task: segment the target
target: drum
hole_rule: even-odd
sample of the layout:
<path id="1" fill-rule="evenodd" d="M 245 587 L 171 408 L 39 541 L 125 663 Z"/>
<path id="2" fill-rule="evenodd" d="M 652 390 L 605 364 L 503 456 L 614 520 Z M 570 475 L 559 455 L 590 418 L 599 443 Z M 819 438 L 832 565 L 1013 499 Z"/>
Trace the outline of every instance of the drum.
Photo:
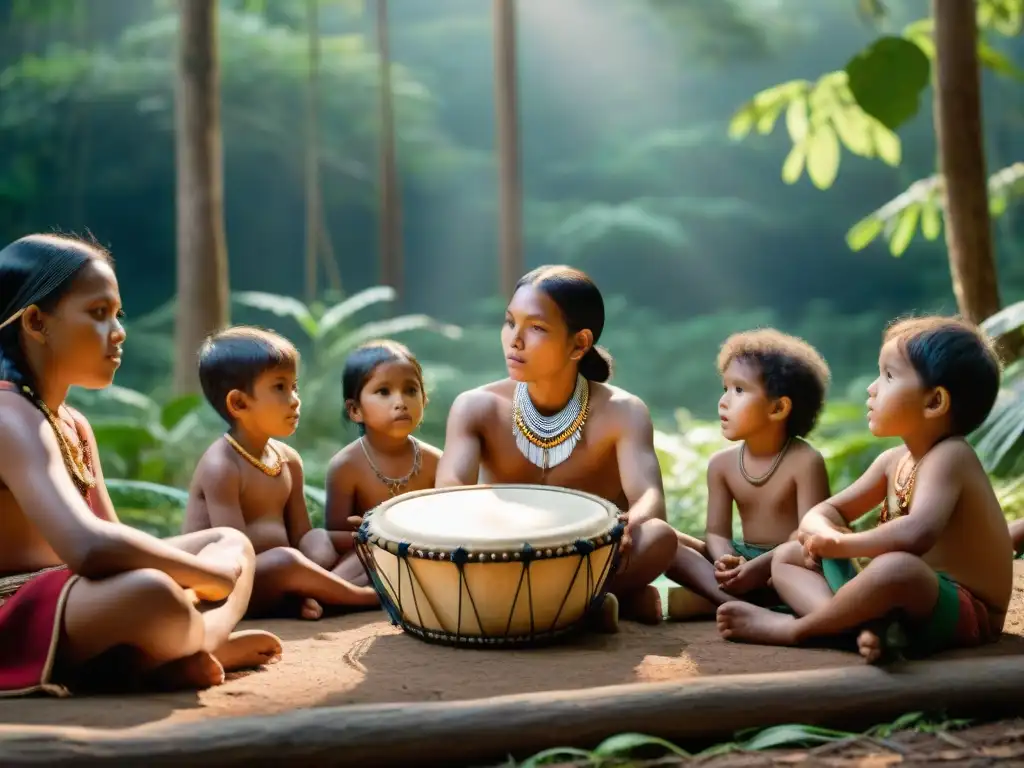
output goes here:
<path id="1" fill-rule="evenodd" d="M 410 634 L 428 642 L 475 647 L 515 647 L 544 644 L 580 627 L 603 597 L 605 585 L 613 567 L 624 527 L 618 507 L 595 495 L 556 487 L 512 484 L 466 486 L 413 492 L 388 500 L 366 514 L 356 536 L 356 551 L 392 621 Z"/>

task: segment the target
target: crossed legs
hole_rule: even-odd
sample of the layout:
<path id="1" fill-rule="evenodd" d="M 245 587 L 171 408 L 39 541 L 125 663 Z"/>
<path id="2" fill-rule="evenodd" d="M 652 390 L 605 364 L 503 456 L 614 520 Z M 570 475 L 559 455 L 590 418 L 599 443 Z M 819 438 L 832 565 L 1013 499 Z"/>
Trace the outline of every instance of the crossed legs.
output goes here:
<path id="1" fill-rule="evenodd" d="M 895 610 L 900 610 L 910 619 L 925 620 L 931 615 L 939 596 L 938 578 L 933 570 L 918 557 L 902 552 L 887 553 L 874 558 L 864 570 L 833 594 L 822 574 L 805 566 L 802 546 L 797 542 L 789 542 L 777 548 L 772 567 L 773 585 L 780 596 L 796 613 L 797 617 L 776 613 L 748 603 L 736 601 L 725 603 L 716 611 L 719 633 L 726 639 L 770 645 L 797 645 L 810 640 L 861 629 L 858 645 L 861 655 L 873 663 L 881 654 L 880 640 L 875 633 L 863 628 L 871 622 L 885 617 Z"/>
<path id="2" fill-rule="evenodd" d="M 241 557 L 243 569 L 230 596 L 218 604 L 201 604 L 190 591 L 182 588 L 163 572 L 153 569 L 142 569 L 99 580 L 79 579 L 69 588 L 63 619 L 63 636 L 58 647 L 59 659 L 73 668 L 85 665 L 115 647 L 126 646 L 133 649 L 139 672 L 160 686 L 202 688 L 223 682 L 225 670 L 257 666 L 275 660 L 281 653 L 280 640 L 270 633 L 256 630 L 232 633 L 250 601 L 255 570 L 255 554 L 248 539 L 238 531 L 217 528 L 167 539 L 168 543 L 203 558 Z"/>

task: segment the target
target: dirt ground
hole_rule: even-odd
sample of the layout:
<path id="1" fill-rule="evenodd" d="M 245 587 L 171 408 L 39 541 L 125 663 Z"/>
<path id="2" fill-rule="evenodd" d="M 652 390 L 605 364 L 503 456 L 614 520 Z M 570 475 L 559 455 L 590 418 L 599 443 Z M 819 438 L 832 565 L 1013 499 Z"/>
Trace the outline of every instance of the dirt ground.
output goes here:
<path id="1" fill-rule="evenodd" d="M 224 685 L 202 692 L 150 695 L 0 700 L 0 723 L 118 728 L 222 717 L 275 714 L 292 709 L 365 703 L 443 701 L 491 697 L 525 692 L 583 688 L 637 682 L 662 682 L 711 675 L 787 671 L 861 664 L 857 655 L 838 651 L 762 647 L 725 642 L 717 635 L 713 622 L 665 623 L 654 628 L 624 621 L 618 635 L 586 634 L 555 648 L 517 651 L 458 649 L 429 645 L 390 625 L 380 610 L 312 622 L 280 620 L 250 624 L 274 630 L 284 641 L 282 661 L 258 671 L 234 675 Z M 1024 562 L 1017 567 L 1015 592 L 1003 639 L 980 652 L 955 652 L 949 656 L 1024 654 Z"/>

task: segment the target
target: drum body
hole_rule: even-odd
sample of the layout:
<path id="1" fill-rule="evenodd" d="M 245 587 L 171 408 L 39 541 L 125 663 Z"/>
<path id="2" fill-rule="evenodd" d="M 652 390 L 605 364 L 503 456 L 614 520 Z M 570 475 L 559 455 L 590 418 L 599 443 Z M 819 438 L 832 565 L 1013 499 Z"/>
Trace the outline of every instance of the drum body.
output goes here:
<path id="1" fill-rule="evenodd" d="M 579 627 L 602 594 L 615 562 L 623 528 L 618 507 L 597 496 L 567 489 L 533 485 L 478 485 L 413 492 L 387 501 L 367 514 L 356 536 L 356 551 L 393 623 L 425 641 L 479 647 L 541 645 Z"/>

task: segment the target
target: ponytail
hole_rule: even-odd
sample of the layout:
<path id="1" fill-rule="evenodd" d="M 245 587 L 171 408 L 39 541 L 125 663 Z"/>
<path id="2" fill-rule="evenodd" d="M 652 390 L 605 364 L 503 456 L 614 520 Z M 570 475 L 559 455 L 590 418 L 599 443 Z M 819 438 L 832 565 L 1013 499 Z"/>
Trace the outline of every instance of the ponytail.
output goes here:
<path id="1" fill-rule="evenodd" d="M 594 345 L 590 348 L 581 359 L 578 365 L 579 374 L 590 381 L 601 383 L 608 381 L 613 373 L 613 358 L 605 348 Z"/>

